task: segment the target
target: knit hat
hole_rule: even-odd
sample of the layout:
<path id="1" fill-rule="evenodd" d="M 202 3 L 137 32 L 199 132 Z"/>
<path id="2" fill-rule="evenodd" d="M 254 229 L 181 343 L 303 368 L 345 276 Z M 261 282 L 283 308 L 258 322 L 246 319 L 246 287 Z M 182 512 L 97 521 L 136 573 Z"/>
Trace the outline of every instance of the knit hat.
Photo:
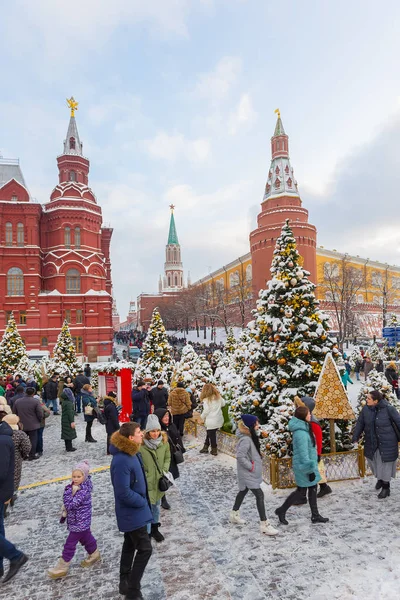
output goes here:
<path id="1" fill-rule="evenodd" d="M 0 410 L 8 415 L 9 414 L 11 414 L 11 408 L 8 404 L 6 400 L 3 396 L 0 396 Z"/>
<path id="2" fill-rule="evenodd" d="M 20 420 L 20 419 L 17 415 L 13 414 L 7 414 L 7 415 L 3 417 L 2 421 L 8 423 L 13 430 L 19 430 L 18 424 Z"/>
<path id="3" fill-rule="evenodd" d="M 247 428 L 254 428 L 258 420 L 258 418 L 254 415 L 247 414 L 243 414 L 242 413 L 241 418 L 244 424 Z"/>
<path id="4" fill-rule="evenodd" d="M 117 394 L 113 391 L 109 391 L 111 392 L 108 392 L 107 396 L 108 396 L 115 399 L 116 397 L 117 399 Z"/>
<path id="5" fill-rule="evenodd" d="M 301 400 L 305 406 L 309 409 L 310 413 L 312 413 L 315 407 L 315 400 L 311 397 L 307 396 L 303 396 L 302 398 L 301 396 Z"/>
<path id="6" fill-rule="evenodd" d="M 83 460 L 76 465 L 74 470 L 78 470 L 81 471 L 84 477 L 84 481 L 88 478 L 89 474 L 90 466 L 88 461 L 87 460 Z"/>
<path id="7" fill-rule="evenodd" d="M 147 432 L 155 430 L 161 430 L 161 426 L 158 417 L 154 414 L 150 414 L 147 419 L 146 425 L 145 432 Z"/>

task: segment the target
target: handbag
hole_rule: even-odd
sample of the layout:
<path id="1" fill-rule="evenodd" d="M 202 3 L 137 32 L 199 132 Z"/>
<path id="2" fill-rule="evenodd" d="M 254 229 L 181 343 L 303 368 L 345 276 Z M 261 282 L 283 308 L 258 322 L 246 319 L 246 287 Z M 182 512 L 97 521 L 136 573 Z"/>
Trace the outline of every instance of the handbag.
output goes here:
<path id="1" fill-rule="evenodd" d="M 162 472 L 159 467 L 156 459 L 152 452 L 150 450 L 150 454 L 155 463 L 157 469 L 160 474 L 161 475 L 159 479 L 158 484 L 159 491 L 164 492 L 166 492 L 173 484 L 169 478 L 163 473 Z"/>
<path id="2" fill-rule="evenodd" d="M 100 408 L 96 407 L 92 409 L 94 410 L 93 411 L 100 424 L 105 425 L 107 422 L 107 420 L 103 412 Z"/>
<path id="3" fill-rule="evenodd" d="M 92 406 L 90 405 L 86 405 L 84 409 L 84 414 L 87 416 L 92 416 L 93 414 L 93 410 L 94 410 Z"/>
<path id="4" fill-rule="evenodd" d="M 177 465 L 182 463 L 184 462 L 184 458 L 182 450 L 179 445 L 176 445 L 176 447 L 173 443 L 174 450 L 173 453 L 173 457 L 175 462 Z"/>

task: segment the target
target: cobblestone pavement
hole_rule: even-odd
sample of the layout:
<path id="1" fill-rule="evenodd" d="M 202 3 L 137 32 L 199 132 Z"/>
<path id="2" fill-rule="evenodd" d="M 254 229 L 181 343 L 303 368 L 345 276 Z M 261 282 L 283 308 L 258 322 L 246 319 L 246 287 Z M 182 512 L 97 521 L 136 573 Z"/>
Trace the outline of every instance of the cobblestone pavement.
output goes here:
<path id="1" fill-rule="evenodd" d="M 396 480 L 390 499 L 378 502 L 372 479 L 333 484 L 334 494 L 320 501 L 320 512 L 332 520 L 326 525 L 311 525 L 308 506 L 293 507 L 288 514 L 289 526 L 280 528 L 278 538 L 263 537 L 258 531 L 258 521 L 254 498 L 249 495 L 245 500 L 241 512 L 248 522 L 243 528 L 230 525 L 227 518 L 236 492 L 235 461 L 223 454 L 216 457 L 200 455 L 194 440 L 181 469 L 181 477 L 168 495 L 173 510 L 162 511 L 161 518 L 165 542 L 156 545 L 143 581 L 143 594 L 146 600 L 351 600 L 397 600 L 400 578 L 400 543 L 398 533 L 398 513 L 400 486 Z M 21 492 L 12 513 L 6 520 L 6 536 L 30 556 L 30 560 L 13 581 L 0 587 L 0 600 L 37 600 L 118 599 L 118 566 L 123 537 L 117 530 L 109 470 L 93 474 L 93 532 L 98 541 L 103 561 L 88 570 L 78 566 L 85 552 L 79 547 L 67 578 L 56 582 L 47 578 L 46 571 L 60 555 L 67 533 L 65 525 L 58 524 L 64 482 L 48 484 Z M 84 424 L 79 421 L 77 451 L 74 455 L 66 454 L 59 436 L 59 417 L 51 416 L 45 435 L 45 456 L 39 461 L 24 464 L 22 485 L 67 475 L 78 460 L 88 457 L 92 467 L 107 466 L 104 429 L 97 423 L 92 432 L 99 444 L 86 444 L 83 440 Z M 271 521 L 276 522 L 273 512 L 288 492 L 269 492 L 266 503 Z"/>

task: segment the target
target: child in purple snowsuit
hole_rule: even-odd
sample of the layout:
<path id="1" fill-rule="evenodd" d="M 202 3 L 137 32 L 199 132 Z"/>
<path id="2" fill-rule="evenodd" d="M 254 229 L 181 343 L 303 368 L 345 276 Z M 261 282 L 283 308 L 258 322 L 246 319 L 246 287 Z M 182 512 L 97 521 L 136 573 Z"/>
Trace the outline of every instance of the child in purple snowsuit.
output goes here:
<path id="1" fill-rule="evenodd" d="M 48 570 L 49 577 L 56 579 L 67 575 L 71 561 L 75 553 L 76 547 L 79 542 L 83 545 L 88 553 L 88 557 L 81 562 L 81 567 L 88 567 L 92 565 L 100 559 L 100 554 L 97 548 L 97 542 L 91 532 L 92 500 L 91 496 L 93 488 L 92 482 L 89 473 L 89 464 L 86 459 L 77 465 L 72 473 L 72 482 L 65 487 L 63 498 L 63 505 L 62 516 L 60 522 L 64 522 L 66 519 L 69 534 L 65 543 L 62 555 L 56 566 Z"/>

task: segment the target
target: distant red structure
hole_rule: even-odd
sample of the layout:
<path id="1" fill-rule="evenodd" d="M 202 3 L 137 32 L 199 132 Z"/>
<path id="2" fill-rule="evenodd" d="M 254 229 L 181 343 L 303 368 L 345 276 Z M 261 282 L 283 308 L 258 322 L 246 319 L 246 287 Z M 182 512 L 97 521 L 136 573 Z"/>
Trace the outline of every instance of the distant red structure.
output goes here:
<path id="1" fill-rule="evenodd" d="M 59 181 L 46 204 L 41 205 L 30 197 L 18 160 L 0 159 L 0 334 L 4 331 L 10 311 L 14 311 L 17 324 L 28 350 L 52 350 L 64 320 L 68 319 L 78 354 L 85 356 L 89 361 L 106 360 L 112 356 L 113 327 L 112 322 L 112 292 L 110 246 L 113 229 L 102 226 L 102 212 L 88 183 L 89 161 L 83 154 L 74 114 L 78 104 L 70 99 L 71 116 L 62 154 L 57 158 Z"/>
<path id="2" fill-rule="evenodd" d="M 278 118 L 274 134 L 271 140 L 272 158 L 267 180 L 264 197 L 257 220 L 258 226 L 250 235 L 250 248 L 252 260 L 252 281 L 254 297 L 257 298 L 260 289 L 265 289 L 267 281 L 271 278 L 270 269 L 277 238 L 286 219 L 290 219 L 290 225 L 297 243 L 297 248 L 304 261 L 304 266 L 311 274 L 310 278 L 315 284 L 317 280 L 316 251 L 316 242 L 317 232 L 315 226 L 308 223 L 308 211 L 303 207 L 289 158 L 289 140 L 284 130 L 279 111 Z"/>

